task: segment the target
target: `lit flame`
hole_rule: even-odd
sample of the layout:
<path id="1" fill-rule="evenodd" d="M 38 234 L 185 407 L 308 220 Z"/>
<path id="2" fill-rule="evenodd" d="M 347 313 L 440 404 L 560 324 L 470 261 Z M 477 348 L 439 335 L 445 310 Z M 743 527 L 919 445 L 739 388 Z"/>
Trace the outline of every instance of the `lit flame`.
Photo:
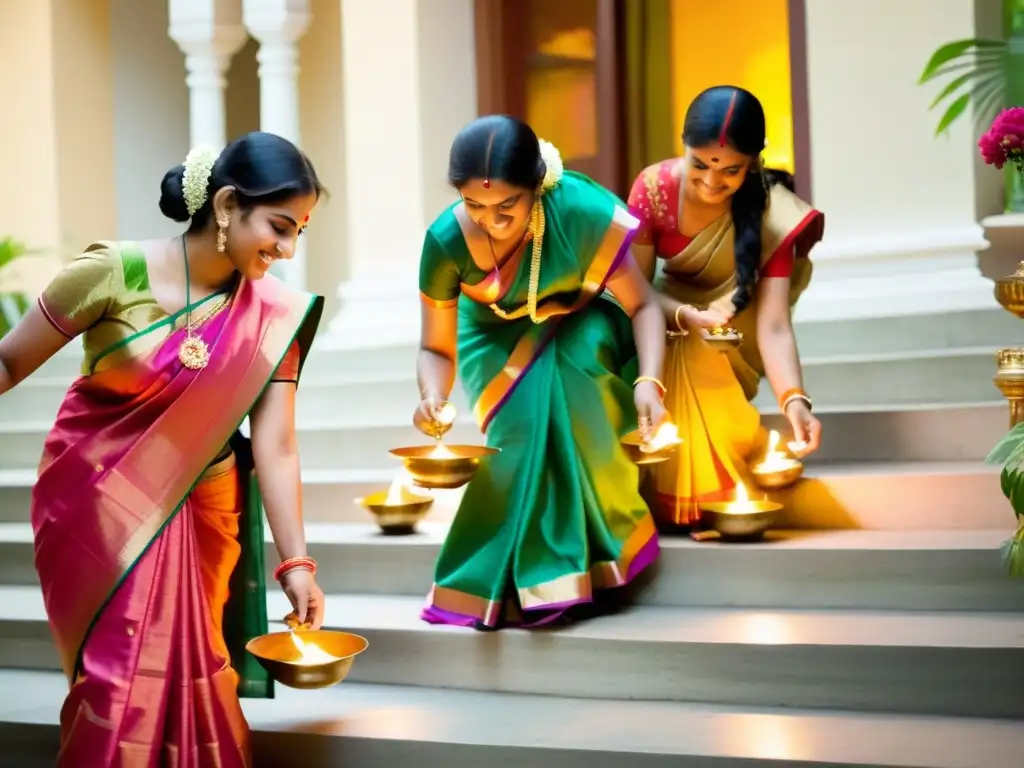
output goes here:
<path id="1" fill-rule="evenodd" d="M 736 503 L 742 505 L 750 504 L 750 496 L 747 492 L 747 486 L 744 485 L 742 480 L 736 484 Z"/>
<path id="2" fill-rule="evenodd" d="M 304 666 L 313 666 L 327 664 L 339 660 L 339 658 L 325 652 L 319 646 L 303 641 L 298 635 L 298 633 L 293 631 L 291 637 L 293 643 L 300 654 L 300 658 L 292 662 L 292 663 Z"/>
<path id="3" fill-rule="evenodd" d="M 412 481 L 411 475 L 404 471 L 400 471 L 396 476 L 389 488 L 386 499 L 384 503 L 389 506 L 402 504 L 405 498 L 408 494 L 408 487 Z"/>
<path id="4" fill-rule="evenodd" d="M 738 514 L 749 513 L 759 511 L 759 506 L 758 502 L 751 500 L 745 485 L 741 480 L 736 485 L 734 500 L 728 504 L 726 511 L 732 514 Z"/>
<path id="5" fill-rule="evenodd" d="M 783 451 L 779 449 L 780 439 L 779 433 L 774 430 L 770 430 L 767 451 L 767 452 L 762 462 L 760 462 L 756 469 L 760 472 L 773 471 L 788 468 L 798 463 L 795 459 L 788 455 Z"/>
<path id="6" fill-rule="evenodd" d="M 424 499 L 422 492 L 417 492 L 413 476 L 401 469 L 392 482 L 382 505 L 387 506 L 402 506 L 415 503 L 422 503 Z"/>
<path id="7" fill-rule="evenodd" d="M 666 421 L 661 424 L 656 432 L 648 442 L 641 447 L 642 452 L 654 452 L 671 445 L 679 444 L 681 441 L 677 427 L 674 423 Z"/>
<path id="8" fill-rule="evenodd" d="M 458 455 L 452 451 L 439 440 L 436 446 L 426 458 L 438 460 L 451 459 L 458 458 Z"/>

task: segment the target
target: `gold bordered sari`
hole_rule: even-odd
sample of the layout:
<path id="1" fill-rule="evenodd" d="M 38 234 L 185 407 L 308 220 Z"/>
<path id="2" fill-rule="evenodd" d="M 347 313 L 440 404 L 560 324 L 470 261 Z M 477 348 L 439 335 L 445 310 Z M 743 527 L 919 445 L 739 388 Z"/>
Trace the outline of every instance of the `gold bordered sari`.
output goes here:
<path id="1" fill-rule="evenodd" d="M 500 270 L 482 270 L 490 252 L 486 237 L 458 203 L 442 214 L 427 231 L 419 281 L 424 301 L 433 306 L 458 306 L 458 372 L 488 443 L 502 451 L 486 461 L 468 487 L 437 562 L 434 586 L 422 618 L 430 622 L 492 628 L 505 625 L 535 626 L 557 620 L 571 606 L 592 602 L 595 589 L 622 586 L 657 557 L 658 541 L 652 518 L 638 490 L 638 472 L 618 443 L 621 436 L 637 426 L 630 383 L 637 365 L 629 319 L 618 305 L 601 294 L 625 258 L 638 223 L 614 196 L 585 177 L 567 171 L 560 185 L 542 198 L 547 220 L 540 272 L 538 314 L 545 320 L 537 325 L 524 315 L 529 279 L 528 244 Z M 489 307 L 493 302 L 514 319 L 502 319 Z"/>
<path id="2" fill-rule="evenodd" d="M 669 525 L 691 525 L 699 522 L 699 502 L 731 499 L 737 482 L 747 482 L 746 460 L 762 439 L 759 414 L 750 401 L 756 395 L 764 369 L 757 343 L 757 298 L 731 321 L 734 328 L 744 334 L 744 344 L 723 353 L 710 347 L 697 333 L 669 338 L 663 379 L 668 391 L 665 403 L 686 441 L 673 458 L 652 468 L 645 492 L 659 521 Z M 730 296 L 736 287 L 733 220 L 727 213 L 690 239 L 679 232 L 680 197 L 680 161 L 672 160 L 647 168 L 635 182 L 629 200 L 631 211 L 643 222 L 634 247 L 652 247 L 658 260 L 654 283 L 656 290 L 680 302 L 704 308 L 719 298 Z M 770 189 L 769 205 L 762 223 L 761 277 L 790 277 L 790 303 L 793 307 L 811 280 L 812 266 L 808 252 L 823 237 L 824 216 L 779 184 Z"/>

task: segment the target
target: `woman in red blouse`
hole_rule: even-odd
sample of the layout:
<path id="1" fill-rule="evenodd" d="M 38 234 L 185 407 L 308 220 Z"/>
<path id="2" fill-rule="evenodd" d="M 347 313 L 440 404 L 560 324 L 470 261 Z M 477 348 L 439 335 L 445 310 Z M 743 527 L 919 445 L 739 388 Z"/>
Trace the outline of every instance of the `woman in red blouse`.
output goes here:
<path id="1" fill-rule="evenodd" d="M 809 283 L 812 268 L 807 254 L 823 235 L 824 217 L 765 171 L 761 154 L 765 146 L 766 123 L 762 105 L 752 93 L 732 86 L 716 86 L 701 93 L 688 108 L 683 129 L 684 155 L 645 168 L 633 184 L 628 205 L 643 224 L 633 243 L 634 255 L 657 289 L 668 323 L 670 336 L 663 379 L 668 391 L 665 402 L 685 441 L 674 459 L 654 467 L 651 507 L 662 524 L 688 526 L 699 523 L 699 502 L 731 499 L 740 480 L 749 486 L 747 460 L 763 440 L 759 414 L 750 402 L 766 374 L 804 456 L 818 448 L 821 426 L 811 412 L 811 399 L 803 389 L 801 369 L 790 316 L 791 308 Z M 742 344 L 722 352 L 705 342 L 709 330 L 727 325 L 744 335 Z"/>

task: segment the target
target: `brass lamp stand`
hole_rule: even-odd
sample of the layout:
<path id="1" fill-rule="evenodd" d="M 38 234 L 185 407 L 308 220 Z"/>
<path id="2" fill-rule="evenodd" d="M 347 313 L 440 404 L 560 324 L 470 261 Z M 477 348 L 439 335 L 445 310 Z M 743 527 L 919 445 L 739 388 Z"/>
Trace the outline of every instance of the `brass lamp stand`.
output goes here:
<path id="1" fill-rule="evenodd" d="M 993 381 L 1010 403 L 1010 428 L 1024 421 L 1024 348 L 1006 348 L 997 353 L 997 372 Z M 995 295 L 1000 305 L 1009 312 L 1020 318 L 1024 318 L 1024 260 L 1014 274 L 995 280 Z"/>

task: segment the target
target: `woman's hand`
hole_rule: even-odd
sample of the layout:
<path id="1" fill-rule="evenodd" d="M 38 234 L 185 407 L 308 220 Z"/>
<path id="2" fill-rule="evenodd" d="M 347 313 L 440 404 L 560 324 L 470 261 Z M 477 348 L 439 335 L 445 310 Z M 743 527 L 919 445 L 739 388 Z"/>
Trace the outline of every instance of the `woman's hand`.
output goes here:
<path id="1" fill-rule="evenodd" d="M 413 423 L 417 430 L 432 438 L 439 438 L 449 431 L 454 420 L 455 410 L 453 405 L 447 400 L 437 397 L 426 397 L 419 405 L 413 415 Z"/>
<path id="2" fill-rule="evenodd" d="M 711 329 L 727 325 L 731 317 L 719 309 L 711 307 L 705 310 L 699 310 L 693 307 L 684 306 L 679 313 L 686 324 L 699 329 Z"/>
<path id="3" fill-rule="evenodd" d="M 642 438 L 646 443 L 653 437 L 657 430 L 668 417 L 668 413 L 663 403 L 661 389 L 653 382 L 641 381 L 634 388 L 634 400 L 638 415 L 638 427 Z"/>
<path id="4" fill-rule="evenodd" d="M 794 436 L 793 442 L 800 450 L 794 450 L 798 457 L 804 457 L 814 452 L 819 448 L 821 436 L 821 423 L 813 414 L 808 406 L 803 400 L 795 399 L 789 405 L 786 410 L 785 415 L 792 427 Z"/>
<path id="5" fill-rule="evenodd" d="M 281 576 L 281 586 L 293 606 L 296 621 L 301 625 L 308 625 L 312 629 L 320 629 L 324 621 L 325 607 L 325 599 L 322 591 L 316 582 L 313 573 L 303 568 L 296 568 L 287 572 Z"/>

